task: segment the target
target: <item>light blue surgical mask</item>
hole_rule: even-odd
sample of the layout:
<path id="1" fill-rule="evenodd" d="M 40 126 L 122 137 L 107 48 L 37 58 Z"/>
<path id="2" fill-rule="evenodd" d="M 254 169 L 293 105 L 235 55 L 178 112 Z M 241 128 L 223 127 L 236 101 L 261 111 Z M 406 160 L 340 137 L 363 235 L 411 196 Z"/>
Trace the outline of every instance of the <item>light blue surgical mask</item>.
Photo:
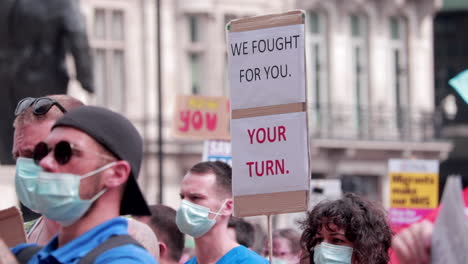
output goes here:
<path id="1" fill-rule="evenodd" d="M 272 264 L 287 264 L 287 261 L 282 259 L 277 258 L 273 258 L 272 260 Z"/>
<path id="2" fill-rule="evenodd" d="M 313 259 L 315 264 L 350 264 L 352 259 L 353 247 L 335 245 L 324 242 L 314 247 L 314 255 Z"/>
<path id="3" fill-rule="evenodd" d="M 180 207 L 177 211 L 176 218 L 176 223 L 180 231 L 185 234 L 189 235 L 195 238 L 201 237 L 205 234 L 214 226 L 216 222 L 216 217 L 220 214 L 226 202 L 225 200 L 218 212 L 211 212 L 209 208 L 196 204 L 190 202 L 186 200 L 182 200 Z M 215 217 L 212 219 L 208 219 L 209 213 L 215 214 Z"/>
<path id="4" fill-rule="evenodd" d="M 35 163 L 33 159 L 21 157 L 17 159 L 16 165 L 15 186 L 17 195 L 22 204 L 28 208 L 36 212 L 38 211 L 35 205 L 35 201 L 33 195 L 36 185 L 38 173 L 43 171 L 43 169 Z"/>
<path id="5" fill-rule="evenodd" d="M 115 165 L 115 161 L 82 176 L 68 173 L 55 173 L 39 171 L 34 178 L 36 180 L 30 180 L 29 189 L 20 189 L 27 184 L 19 184 L 19 192 L 26 193 L 29 195 L 32 205 L 32 209 L 42 214 L 47 218 L 55 221 L 59 223 L 63 226 L 68 226 L 74 223 L 85 214 L 93 203 L 96 200 L 105 193 L 106 189 L 102 190 L 89 200 L 81 200 L 79 193 L 81 180 L 94 175 Z M 21 182 L 26 177 L 19 177 Z"/>

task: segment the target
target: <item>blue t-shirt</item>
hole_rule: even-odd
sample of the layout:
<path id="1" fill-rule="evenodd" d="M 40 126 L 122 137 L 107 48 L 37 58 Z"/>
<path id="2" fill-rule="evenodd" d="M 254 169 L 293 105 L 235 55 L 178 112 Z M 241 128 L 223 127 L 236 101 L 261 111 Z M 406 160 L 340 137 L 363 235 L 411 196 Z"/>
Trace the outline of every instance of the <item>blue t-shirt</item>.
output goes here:
<path id="1" fill-rule="evenodd" d="M 228 252 L 215 263 L 218 264 L 268 264 L 269 262 L 267 259 L 250 250 L 243 246 L 237 246 Z M 184 264 L 198 264 L 196 257 L 193 257 Z"/>
<path id="2" fill-rule="evenodd" d="M 60 264 L 75 264 L 79 262 L 81 258 L 113 235 L 121 235 L 128 234 L 128 219 L 117 217 L 101 224 L 97 226 L 59 248 L 58 247 L 58 237 L 57 235 L 35 255 L 29 260 L 27 264 L 55 263 Z M 144 263 L 157 264 L 156 260 L 144 249 L 138 246 L 132 244 L 128 244 L 110 249 L 104 252 L 95 259 L 95 264 L 105 263 L 120 264 L 133 264 Z M 21 250 L 35 244 L 21 244 L 11 249 L 14 255 Z"/>

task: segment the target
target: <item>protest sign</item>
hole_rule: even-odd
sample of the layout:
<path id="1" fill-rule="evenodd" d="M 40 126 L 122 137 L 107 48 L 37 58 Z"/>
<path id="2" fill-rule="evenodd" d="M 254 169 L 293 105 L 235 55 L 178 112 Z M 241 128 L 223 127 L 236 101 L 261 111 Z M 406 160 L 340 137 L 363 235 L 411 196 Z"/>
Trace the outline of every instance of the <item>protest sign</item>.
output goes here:
<path id="1" fill-rule="evenodd" d="M 18 205 L 18 200 L 15 189 L 15 177 L 7 177 L 7 175 L 14 176 L 15 174 L 16 166 L 12 165 L 0 165 L 0 175 L 4 175 L 4 177 L 0 177 L 0 193 L 2 194 L 2 198 L 0 200 L 0 210 L 8 208 L 14 205 Z"/>
<path id="2" fill-rule="evenodd" d="M 230 141 L 224 140 L 206 140 L 204 143 L 203 153 L 202 160 L 205 161 L 221 161 L 226 163 L 232 166 L 232 162 L 231 145 Z"/>
<path id="3" fill-rule="evenodd" d="M 176 98 L 176 107 L 172 124 L 172 133 L 176 138 L 195 139 L 230 139 L 229 130 L 229 100 L 225 97 L 193 96 L 178 95 Z"/>
<path id="4" fill-rule="evenodd" d="M 231 124 L 234 210 L 235 216 L 267 215 L 303 211 L 307 210 L 310 174 L 309 170 L 308 131 L 307 126 L 304 35 L 304 13 L 299 11 L 235 20 L 228 25 L 228 48 L 232 117 Z"/>
<path id="5" fill-rule="evenodd" d="M 0 241 L 0 264 L 20 264 L 12 253 L 9 248 L 4 242 L 1 238 Z"/>
<path id="6" fill-rule="evenodd" d="M 441 210 L 440 210 L 433 229 L 431 248 L 432 264 L 444 264 L 449 263 L 458 264 L 467 263 L 468 255 L 468 223 L 464 213 L 465 211 L 464 202 L 462 198 L 462 188 L 461 179 L 458 175 L 457 177 L 452 176 L 447 179 L 441 203 Z"/>
<path id="7" fill-rule="evenodd" d="M 11 207 L 4 210 L 0 210 L 0 238 L 8 245 L 6 246 L 12 247 L 21 243 L 25 243 L 27 241 L 25 232 L 23 224 L 23 219 L 21 214 L 19 210 L 15 207 Z"/>
<path id="8" fill-rule="evenodd" d="M 390 221 L 395 228 L 398 229 L 405 227 L 421 219 L 426 215 L 434 210 L 438 205 L 439 168 L 439 164 L 437 160 L 412 160 L 390 159 L 389 164 L 390 190 L 390 209 L 389 211 Z"/>

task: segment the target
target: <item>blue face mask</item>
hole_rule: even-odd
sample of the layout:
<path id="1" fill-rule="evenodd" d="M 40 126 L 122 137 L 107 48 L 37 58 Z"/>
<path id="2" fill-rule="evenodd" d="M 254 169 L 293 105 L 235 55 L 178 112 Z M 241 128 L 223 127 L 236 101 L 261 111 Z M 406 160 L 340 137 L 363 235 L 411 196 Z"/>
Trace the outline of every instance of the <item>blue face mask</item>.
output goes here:
<path id="1" fill-rule="evenodd" d="M 335 245 L 324 242 L 316 246 L 315 245 L 313 259 L 315 264 L 350 264 L 352 256 L 353 251 L 353 247 Z"/>
<path id="2" fill-rule="evenodd" d="M 218 216 L 223 208 L 226 201 L 224 201 L 221 207 L 218 212 L 211 212 L 209 208 L 199 205 L 190 202 L 186 200 L 182 200 L 181 205 L 177 211 L 176 218 L 176 223 L 180 231 L 185 234 L 189 235 L 195 238 L 201 237 L 209 231 L 213 227 L 216 222 L 216 216 Z M 211 219 L 208 219 L 209 213 L 215 214 L 215 218 Z"/>
<path id="3" fill-rule="evenodd" d="M 35 201 L 33 195 L 36 185 L 38 173 L 43 171 L 43 169 L 35 163 L 33 159 L 21 157 L 17 159 L 16 165 L 15 186 L 17 195 L 22 204 L 28 208 L 36 212 L 38 211 L 35 205 Z"/>
<path id="4" fill-rule="evenodd" d="M 82 200 L 79 195 L 80 180 L 95 175 L 100 172 L 113 166 L 116 162 L 113 162 L 82 176 L 66 173 L 52 173 L 41 170 L 34 175 L 26 175 L 22 174 L 22 166 L 17 170 L 16 181 L 17 193 L 21 193 L 24 195 L 20 195 L 20 201 L 27 205 L 21 199 L 28 200 L 32 209 L 42 214 L 47 218 L 58 222 L 63 226 L 68 226 L 74 223 L 86 213 L 94 201 L 98 199 L 106 190 L 105 188 L 89 200 Z M 26 185 L 28 188 L 24 188 Z"/>

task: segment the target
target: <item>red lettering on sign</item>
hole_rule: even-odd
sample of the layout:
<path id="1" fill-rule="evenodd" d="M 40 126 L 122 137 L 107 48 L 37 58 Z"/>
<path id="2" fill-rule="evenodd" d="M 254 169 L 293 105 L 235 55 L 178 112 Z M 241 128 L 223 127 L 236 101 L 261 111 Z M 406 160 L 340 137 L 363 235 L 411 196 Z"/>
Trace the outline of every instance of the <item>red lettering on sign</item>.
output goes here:
<path id="1" fill-rule="evenodd" d="M 263 128 L 261 128 L 257 130 L 256 136 L 257 142 L 262 143 L 264 142 L 266 138 L 265 135 L 265 129 Z"/>
<path id="2" fill-rule="evenodd" d="M 276 174 L 278 174 L 278 169 L 280 174 L 284 174 L 285 172 L 285 163 L 284 159 L 280 159 L 282 160 L 275 160 L 275 164 Z M 286 173 L 289 173 L 289 171 L 286 171 Z"/>
<path id="3" fill-rule="evenodd" d="M 206 119 L 207 129 L 211 131 L 214 131 L 216 129 L 217 119 L 217 114 L 215 113 L 211 114 L 207 112 L 206 114 L 205 112 Z"/>
<path id="4" fill-rule="evenodd" d="M 254 161 L 246 162 L 247 167 L 248 165 L 249 171 L 249 176 L 252 178 L 254 171 L 256 176 L 261 177 L 265 175 L 266 176 L 282 174 L 289 174 L 289 170 L 285 170 L 285 159 L 282 159 L 278 160 L 272 160 L 258 161 Z"/>
<path id="5" fill-rule="evenodd" d="M 192 124 L 195 130 L 200 130 L 203 124 L 202 116 L 200 111 L 198 110 L 194 112 L 192 116 Z"/>
<path id="6" fill-rule="evenodd" d="M 250 141 L 250 145 L 254 143 L 254 139 L 255 137 L 257 143 L 264 143 L 267 139 L 269 143 L 270 142 L 282 141 L 286 141 L 286 127 L 284 126 L 274 126 L 276 127 L 272 127 L 253 129 L 247 129 L 247 132 L 249 136 Z"/>
<path id="7" fill-rule="evenodd" d="M 281 136 L 285 142 L 286 140 L 286 135 L 285 137 L 286 128 L 283 126 L 279 126 L 279 141 L 281 141 Z"/>
<path id="8" fill-rule="evenodd" d="M 251 166 L 255 163 L 253 162 L 249 162 L 245 163 L 249 166 L 249 176 L 252 177 L 252 167 Z"/>
<path id="9" fill-rule="evenodd" d="M 184 112 L 180 112 L 180 119 L 183 123 L 183 126 L 178 128 L 180 131 L 185 132 L 189 130 L 190 122 L 190 111 L 182 111 Z"/>
<path id="10" fill-rule="evenodd" d="M 274 174 L 273 170 L 273 166 L 274 164 L 272 160 L 268 160 L 266 161 L 267 175 L 272 175 Z"/>
<path id="11" fill-rule="evenodd" d="M 185 110 L 180 112 L 180 120 L 182 124 L 178 129 L 182 132 L 186 132 L 192 129 L 197 130 L 206 129 L 210 131 L 213 131 L 217 129 L 217 113 L 209 113 L 207 112 L 203 114 L 199 109 L 193 112 L 190 110 Z"/>
<path id="12" fill-rule="evenodd" d="M 247 131 L 250 138 L 250 144 L 253 144 L 253 136 L 255 132 L 255 129 L 252 130 L 248 129 L 248 131 Z"/>

